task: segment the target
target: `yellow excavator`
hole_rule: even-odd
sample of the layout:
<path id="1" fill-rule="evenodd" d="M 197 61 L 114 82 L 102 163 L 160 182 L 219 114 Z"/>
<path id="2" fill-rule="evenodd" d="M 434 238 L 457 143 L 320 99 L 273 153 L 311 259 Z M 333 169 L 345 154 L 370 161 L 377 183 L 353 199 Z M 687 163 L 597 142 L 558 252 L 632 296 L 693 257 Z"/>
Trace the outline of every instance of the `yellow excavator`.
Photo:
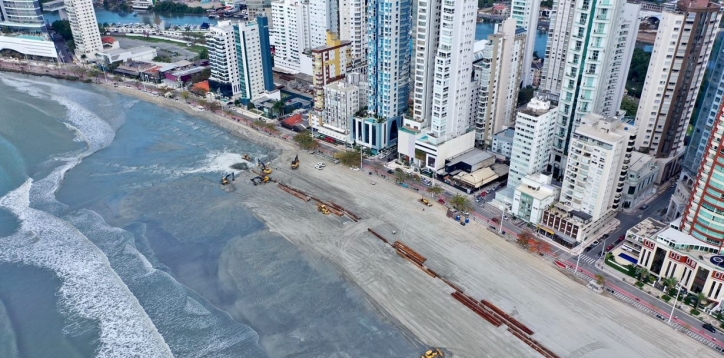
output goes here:
<path id="1" fill-rule="evenodd" d="M 272 173 L 272 169 L 263 162 L 264 161 L 259 160 L 260 165 L 262 169 L 262 173 L 266 175 L 268 175 Z"/>
<path id="2" fill-rule="evenodd" d="M 251 179 L 253 185 L 264 184 L 268 183 L 271 179 L 269 176 L 256 176 Z"/>
<path id="3" fill-rule="evenodd" d="M 295 169 L 295 170 L 299 168 L 300 162 L 297 154 L 291 164 L 291 169 Z"/>
<path id="4" fill-rule="evenodd" d="M 235 175 L 233 172 L 226 175 L 220 180 L 220 184 L 222 185 L 226 185 L 230 183 L 229 177 L 230 179 L 231 177 L 231 181 L 235 181 Z"/>
<path id="5" fill-rule="evenodd" d="M 444 357 L 444 353 L 438 348 L 432 348 L 424 353 L 421 357 L 422 358 L 440 358 Z"/>
<path id="6" fill-rule="evenodd" d="M 331 213 L 330 212 L 330 211 L 325 204 L 318 204 L 318 211 L 326 215 Z"/>
<path id="7" fill-rule="evenodd" d="M 434 206 L 429 202 L 429 200 L 425 198 L 420 198 L 422 199 L 417 200 L 421 203 L 429 207 L 430 207 Z"/>
<path id="8" fill-rule="evenodd" d="M 242 156 L 243 160 L 247 161 L 251 161 L 252 159 L 252 158 L 249 154 L 245 154 Z"/>

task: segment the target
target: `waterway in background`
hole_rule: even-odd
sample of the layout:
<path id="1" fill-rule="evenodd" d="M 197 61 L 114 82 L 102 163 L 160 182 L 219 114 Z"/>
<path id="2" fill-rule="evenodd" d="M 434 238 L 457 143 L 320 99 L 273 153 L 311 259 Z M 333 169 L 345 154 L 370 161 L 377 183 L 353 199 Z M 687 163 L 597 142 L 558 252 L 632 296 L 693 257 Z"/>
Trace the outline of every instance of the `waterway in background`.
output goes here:
<path id="1" fill-rule="evenodd" d="M 0 152 L 0 304 L 0 357 L 247 357 L 418 357 L 423 347 L 409 339 L 391 322 L 366 301 L 360 289 L 346 281 L 334 265 L 313 252 L 296 247 L 284 238 L 272 233 L 243 206 L 244 191 L 228 193 L 219 189 L 218 179 L 244 152 L 263 159 L 276 155 L 270 149 L 232 136 L 207 122 L 179 112 L 87 85 L 49 79 L 0 74 Z"/>

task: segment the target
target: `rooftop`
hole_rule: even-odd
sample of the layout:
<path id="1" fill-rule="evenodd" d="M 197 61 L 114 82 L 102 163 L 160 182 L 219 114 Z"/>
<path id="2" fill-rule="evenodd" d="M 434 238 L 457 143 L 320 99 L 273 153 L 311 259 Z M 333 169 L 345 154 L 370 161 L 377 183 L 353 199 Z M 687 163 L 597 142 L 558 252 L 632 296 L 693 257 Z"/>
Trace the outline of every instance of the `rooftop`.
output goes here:
<path id="1" fill-rule="evenodd" d="M 663 242 L 670 246 L 673 244 L 675 248 L 680 249 L 684 248 L 684 246 L 694 246 L 704 248 L 718 249 L 718 247 L 713 245 L 708 244 L 698 239 L 693 236 L 686 233 L 670 227 L 660 232 L 657 236 L 658 240 Z"/>
<path id="2" fill-rule="evenodd" d="M 446 163 L 446 166 L 452 166 L 458 163 L 462 162 L 466 164 L 473 165 L 479 163 L 488 159 L 495 155 L 479 149 L 474 149 L 455 157 L 450 159 L 450 163 Z"/>
<path id="3" fill-rule="evenodd" d="M 532 98 L 527 104 L 522 106 L 517 109 L 518 112 L 537 117 L 547 113 L 557 107 L 551 105 L 550 102 L 542 98 Z"/>
<path id="4" fill-rule="evenodd" d="M 659 232 L 668 227 L 669 226 L 664 223 L 651 218 L 647 218 L 628 230 L 631 233 L 643 237 L 649 238 Z"/>
<path id="5" fill-rule="evenodd" d="M 556 195 L 556 193 L 558 190 L 557 188 L 550 185 L 541 185 L 539 189 L 534 188 L 524 184 L 521 184 L 515 189 L 536 199 L 542 200 Z"/>
<path id="6" fill-rule="evenodd" d="M 633 150 L 631 157 L 631 161 L 629 167 L 629 171 L 638 172 L 648 165 L 654 161 L 654 158 L 650 155 L 634 151 Z"/>
<path id="7" fill-rule="evenodd" d="M 515 134 L 515 132 L 514 128 L 508 128 L 494 134 L 494 137 L 500 140 L 502 140 L 512 142 Z"/>

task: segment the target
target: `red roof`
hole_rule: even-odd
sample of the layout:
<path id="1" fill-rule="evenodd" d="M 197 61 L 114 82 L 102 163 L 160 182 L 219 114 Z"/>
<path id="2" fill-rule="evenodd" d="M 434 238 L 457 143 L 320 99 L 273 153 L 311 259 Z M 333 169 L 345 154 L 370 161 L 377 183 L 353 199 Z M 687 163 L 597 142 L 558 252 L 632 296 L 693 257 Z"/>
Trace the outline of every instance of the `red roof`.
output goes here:
<path id="1" fill-rule="evenodd" d="M 105 36 L 103 37 L 102 38 L 102 43 L 113 43 L 117 41 L 114 37 L 110 36 Z"/>
<path id="2" fill-rule="evenodd" d="M 194 90 L 195 89 L 199 89 L 204 90 L 207 92 L 211 91 L 210 90 L 210 86 L 208 80 L 204 80 L 206 81 L 199 82 L 193 85 Z"/>
<path id="3" fill-rule="evenodd" d="M 292 116 L 282 121 L 286 124 L 290 126 L 294 126 L 302 123 L 303 121 L 302 115 L 301 114 L 297 114 Z"/>
<path id="4" fill-rule="evenodd" d="M 493 9 L 496 10 L 504 10 L 508 7 L 507 6 L 502 4 L 497 4 L 499 5 L 494 5 Z"/>

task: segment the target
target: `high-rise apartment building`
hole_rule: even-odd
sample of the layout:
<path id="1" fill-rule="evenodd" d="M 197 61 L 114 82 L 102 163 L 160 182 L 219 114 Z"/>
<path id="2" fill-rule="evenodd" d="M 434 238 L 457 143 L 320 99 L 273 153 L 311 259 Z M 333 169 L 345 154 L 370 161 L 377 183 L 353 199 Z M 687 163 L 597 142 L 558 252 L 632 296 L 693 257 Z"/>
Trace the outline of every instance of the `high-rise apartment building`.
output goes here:
<path id="1" fill-rule="evenodd" d="M 290 72 L 303 72 L 311 75 L 311 57 L 304 54 L 304 52 L 312 49 L 310 36 L 308 3 L 298 0 L 279 0 L 271 2 L 272 16 L 272 42 L 275 49 L 274 62 L 274 66 Z M 306 61 L 310 63 L 302 63 Z"/>
<path id="2" fill-rule="evenodd" d="M 548 34 L 548 39 L 546 45 L 545 59 L 541 73 L 541 82 L 538 90 L 546 92 L 556 100 L 559 95 L 565 69 L 565 64 L 570 38 L 570 32 L 573 22 L 571 19 L 575 12 L 576 6 L 576 0 L 554 0 L 553 7 L 550 12 L 550 18 Z M 590 6 L 590 1 L 586 6 Z"/>
<path id="3" fill-rule="evenodd" d="M 564 64 L 557 58 L 551 58 L 549 66 L 564 68 L 558 101 L 558 117 L 553 147 L 552 170 L 554 178 L 560 178 L 572 135 L 580 123 L 583 116 L 588 113 L 595 113 L 613 117 L 618 112 L 625 89 L 625 83 L 635 42 L 639 20 L 638 15 L 639 5 L 626 3 L 626 0 L 577 0 L 572 16 L 567 21 L 560 21 L 561 28 L 556 30 L 558 38 L 568 32 L 568 40 Z"/>
<path id="4" fill-rule="evenodd" d="M 536 173 L 544 172 L 548 164 L 552 144 L 551 139 L 555 126 L 555 106 L 551 106 L 550 102 L 534 97 L 526 106 L 518 109 L 515 124 L 515 132 L 511 154 L 507 188 L 516 189 L 524 177 Z"/>
<path id="5" fill-rule="evenodd" d="M 54 59 L 58 57 L 56 49 L 54 44 L 48 35 L 44 20 L 40 3 L 36 1 L 26 0 L 0 0 L 0 50 L 6 49 L 16 51 L 25 55 L 38 56 Z"/>
<path id="6" fill-rule="evenodd" d="M 103 50 L 101 39 L 92 0 L 66 0 L 65 5 L 75 45 L 76 46 L 75 53 L 77 57 L 95 58 L 95 53 Z"/>
<path id="7" fill-rule="evenodd" d="M 339 34 L 341 39 L 352 41 L 351 47 L 353 59 L 357 61 L 367 61 L 367 4 L 368 0 L 339 0 Z"/>
<path id="8" fill-rule="evenodd" d="M 227 96 L 240 99 L 245 103 L 256 99 L 266 92 L 274 90 L 271 52 L 269 39 L 268 18 L 261 16 L 254 21 L 244 22 L 233 24 L 228 21 L 222 21 L 215 27 L 211 28 L 207 37 L 207 45 L 209 49 L 209 59 L 211 66 L 211 75 L 209 79 L 212 86 L 212 90 L 216 90 Z"/>
<path id="9" fill-rule="evenodd" d="M 569 156 L 565 168 L 565 178 L 562 185 L 560 202 L 568 207 L 585 213 L 591 216 L 592 221 L 596 221 L 611 211 L 619 208 L 626 179 L 637 131 L 635 126 L 624 122 L 615 117 L 607 117 L 592 113 L 583 116 L 581 123 L 576 129 L 571 139 Z"/>
<path id="10" fill-rule="evenodd" d="M 360 102 L 359 87 L 347 84 L 345 81 L 338 81 L 324 87 L 325 105 L 323 111 L 321 127 L 328 131 L 320 130 L 319 132 L 326 135 L 331 136 L 339 140 L 346 140 L 349 127 L 352 118 L 361 107 Z"/>
<path id="11" fill-rule="evenodd" d="M 521 79 L 524 86 L 532 85 L 533 81 L 533 73 L 532 69 L 533 53 L 535 50 L 535 43 L 539 17 L 540 1 L 522 0 L 512 0 L 511 5 L 511 17 L 516 21 L 516 26 L 525 29 L 526 33 L 525 48 L 522 60 L 522 75 Z M 539 54 L 541 57 L 543 54 Z"/>
<path id="12" fill-rule="evenodd" d="M 374 152 L 387 148 L 396 142 L 401 119 L 408 109 L 408 98 L 410 90 L 410 50 L 411 0 L 368 0 L 367 15 L 367 27 L 368 49 L 367 61 L 368 91 L 368 107 L 365 116 L 355 117 L 352 129 L 353 141 L 369 148 Z"/>
<path id="13" fill-rule="evenodd" d="M 326 45 L 312 49 L 313 67 L 314 110 L 320 111 L 325 108 L 325 86 L 331 83 L 344 79 L 346 73 L 352 68 L 351 42 L 346 40 L 340 40 L 334 32 L 327 32 Z"/>
<path id="14" fill-rule="evenodd" d="M 435 60 L 439 37 L 441 15 L 440 0 L 430 1 L 414 1 L 414 13 L 418 14 L 412 20 L 414 42 L 411 62 L 412 84 L 412 99 L 413 103 L 412 114 L 412 119 L 419 123 L 419 127 L 414 124 L 410 126 L 420 128 L 428 126 L 432 111 L 432 98 L 433 84 L 431 80 L 435 75 Z"/>
<path id="15" fill-rule="evenodd" d="M 517 28 L 514 20 L 509 18 L 496 28 L 496 32 L 488 37 L 487 43 L 482 53 L 482 61 L 475 61 L 474 70 L 481 73 L 480 79 L 475 120 L 476 140 L 479 145 L 487 147 L 491 145 L 494 134 L 499 132 L 506 127 L 512 127 L 515 119 L 515 112 L 523 66 L 526 36 L 525 29 Z"/>
<path id="16" fill-rule="evenodd" d="M 684 153 L 684 140 L 688 123 L 691 118 L 699 91 L 718 30 L 721 18 L 720 5 L 703 0 L 680 0 L 675 11 L 663 11 L 659 26 L 640 101 L 636 119 L 640 131 L 636 144 L 638 149 L 663 160 L 659 182 L 666 181 L 678 172 L 678 158 Z"/>
<path id="17" fill-rule="evenodd" d="M 310 44 L 311 48 L 314 48 L 327 45 L 327 32 L 330 31 L 336 34 L 339 34 L 339 30 L 338 26 L 339 22 L 338 16 L 339 12 L 337 0 L 308 0 L 309 23 L 310 37 Z"/>

